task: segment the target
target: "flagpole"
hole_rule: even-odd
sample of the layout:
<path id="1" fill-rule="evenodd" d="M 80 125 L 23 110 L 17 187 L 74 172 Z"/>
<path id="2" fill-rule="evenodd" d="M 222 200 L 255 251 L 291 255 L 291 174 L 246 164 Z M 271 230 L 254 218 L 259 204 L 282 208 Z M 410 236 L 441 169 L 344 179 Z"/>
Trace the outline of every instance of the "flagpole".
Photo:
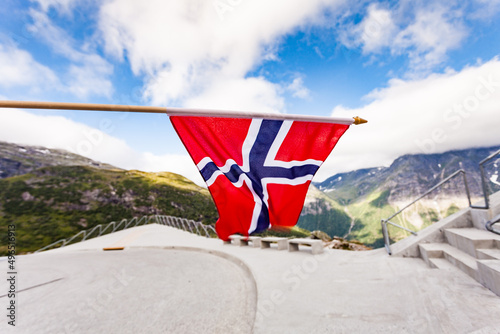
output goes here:
<path id="1" fill-rule="evenodd" d="M 0 108 L 38 109 L 75 110 L 100 111 L 121 112 L 163 113 L 165 113 L 170 116 L 194 116 L 217 117 L 246 118 L 258 118 L 318 122 L 334 123 L 351 125 L 352 124 L 361 124 L 368 122 L 360 117 L 346 118 L 300 115 L 245 112 L 241 112 L 221 110 L 196 109 L 180 108 L 170 108 L 146 106 L 126 105 L 101 104 L 81 103 L 48 102 L 28 101 L 12 101 L 0 100 Z"/>

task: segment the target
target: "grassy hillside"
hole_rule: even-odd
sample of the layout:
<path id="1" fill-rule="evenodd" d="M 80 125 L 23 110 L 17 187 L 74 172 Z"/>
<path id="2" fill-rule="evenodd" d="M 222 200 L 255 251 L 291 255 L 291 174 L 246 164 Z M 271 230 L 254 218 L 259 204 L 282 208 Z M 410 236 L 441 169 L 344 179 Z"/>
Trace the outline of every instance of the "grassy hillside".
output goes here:
<path id="1" fill-rule="evenodd" d="M 343 206 L 332 199 L 319 190 L 315 186 L 311 185 L 308 192 L 304 207 L 301 213 L 297 226 L 310 231 L 322 231 L 326 233 L 331 237 L 343 237 L 350 233 L 349 232 L 353 220 L 345 211 Z"/>
<path id="2" fill-rule="evenodd" d="M 349 240 L 357 240 L 368 246 L 375 248 L 384 247 L 383 238 L 381 232 L 381 220 L 389 218 L 401 208 L 410 202 L 410 200 L 399 202 L 389 202 L 390 191 L 378 189 L 365 196 L 364 196 L 344 207 L 344 210 L 354 222 L 351 231 L 346 237 Z M 390 221 L 414 231 L 419 231 L 443 218 L 452 214 L 467 206 L 465 199 L 448 196 L 437 198 L 431 194 L 429 197 L 422 200 L 407 209 Z M 397 241 L 409 236 L 409 233 L 401 229 L 389 226 L 389 230 L 390 236 L 393 241 Z"/>
<path id="3" fill-rule="evenodd" d="M 325 232 L 331 237 L 336 236 L 342 237 L 348 235 L 351 224 L 351 218 L 343 211 L 330 205 L 330 202 L 324 199 L 318 199 L 317 201 L 309 204 L 305 213 L 302 214 L 297 225 L 300 227 L 312 231 L 319 230 Z"/>
<path id="4" fill-rule="evenodd" d="M 8 224 L 15 223 L 17 234 L 17 251 L 22 252 L 33 251 L 52 242 L 72 235 L 83 229 L 87 229 L 97 225 L 136 216 L 156 214 L 172 215 L 214 224 L 218 215 L 214 204 L 207 190 L 196 185 L 182 176 L 170 173 L 146 173 L 142 172 L 105 169 L 83 166 L 50 166 L 37 169 L 27 174 L 0 179 L 0 253 L 4 254 L 6 250 L 6 230 Z"/>

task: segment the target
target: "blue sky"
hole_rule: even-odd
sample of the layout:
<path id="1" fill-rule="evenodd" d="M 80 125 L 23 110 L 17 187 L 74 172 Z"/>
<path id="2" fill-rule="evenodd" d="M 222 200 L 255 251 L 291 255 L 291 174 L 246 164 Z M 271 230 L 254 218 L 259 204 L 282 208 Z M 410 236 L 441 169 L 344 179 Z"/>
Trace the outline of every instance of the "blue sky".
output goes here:
<path id="1" fill-rule="evenodd" d="M 173 0 L 169 1 L 97 0 L 39 0 L 23 1 L 5 0 L 0 12 L 0 99 L 149 105 L 169 107 L 186 107 L 349 117 L 358 115 L 370 120 L 368 124 L 350 129 L 320 171 L 317 180 L 348 170 L 389 164 L 400 155 L 443 152 L 447 150 L 500 144 L 498 133 L 500 105 L 500 0 L 444 1 L 426 1 L 256 0 Z M 0 140 L 65 149 L 125 168 L 153 171 L 174 171 L 200 182 L 197 173 L 165 115 L 156 115 L 89 112 L 1 110 L 0 115 Z"/>

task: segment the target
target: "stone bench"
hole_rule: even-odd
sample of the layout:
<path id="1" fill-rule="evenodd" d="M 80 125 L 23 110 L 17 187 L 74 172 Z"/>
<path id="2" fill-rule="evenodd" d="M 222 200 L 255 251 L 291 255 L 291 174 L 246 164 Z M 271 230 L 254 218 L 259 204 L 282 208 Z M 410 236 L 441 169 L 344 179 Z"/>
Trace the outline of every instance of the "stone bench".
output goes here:
<path id="1" fill-rule="evenodd" d="M 227 241 L 224 241 L 224 244 L 232 244 L 242 246 L 248 246 L 250 242 L 253 247 L 256 248 L 260 248 L 261 246 L 261 237 L 251 236 L 247 237 L 240 235 L 231 235 Z"/>
<path id="2" fill-rule="evenodd" d="M 240 235 L 230 235 L 229 238 L 229 240 L 224 241 L 224 244 L 229 244 L 233 243 L 235 245 L 241 245 L 241 238 L 244 238 Z"/>
<path id="3" fill-rule="evenodd" d="M 260 248 L 261 246 L 261 237 L 251 236 L 247 237 L 242 237 L 239 239 L 240 245 L 241 246 L 248 246 L 249 244 L 250 241 L 253 248 Z"/>
<path id="4" fill-rule="evenodd" d="M 265 238 L 261 238 L 261 247 L 262 249 L 266 248 L 270 248 L 272 243 L 276 243 L 278 248 L 278 250 L 284 250 L 288 248 L 288 240 L 287 238 L 273 237 L 263 237 Z"/>
<path id="5" fill-rule="evenodd" d="M 295 239 L 292 239 L 288 240 L 288 250 L 291 252 L 300 250 L 299 249 L 299 245 L 307 245 L 311 246 L 312 255 L 313 254 L 321 254 L 323 251 L 323 242 L 320 240 L 314 239 L 310 239 L 299 238 Z"/>

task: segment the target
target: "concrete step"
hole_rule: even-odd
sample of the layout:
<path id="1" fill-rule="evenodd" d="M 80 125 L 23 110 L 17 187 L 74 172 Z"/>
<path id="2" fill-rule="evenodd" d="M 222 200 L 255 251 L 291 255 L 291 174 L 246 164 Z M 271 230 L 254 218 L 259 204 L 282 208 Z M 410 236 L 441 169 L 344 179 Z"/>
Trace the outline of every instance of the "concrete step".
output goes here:
<path id="1" fill-rule="evenodd" d="M 496 248 L 492 248 L 494 249 L 478 249 L 476 250 L 477 258 L 481 260 L 500 260 L 500 249 Z"/>
<path id="2" fill-rule="evenodd" d="M 431 265 L 430 260 L 430 259 L 437 258 L 444 258 L 444 251 L 446 247 L 451 247 L 450 245 L 442 243 L 422 243 L 418 245 L 420 251 L 420 255 L 421 257 L 430 267 L 434 268 L 436 268 Z"/>
<path id="3" fill-rule="evenodd" d="M 429 261 L 430 267 L 435 269 L 439 269 L 451 271 L 462 272 L 450 262 L 444 258 L 430 258 Z"/>
<path id="4" fill-rule="evenodd" d="M 446 260 L 456 267 L 458 268 L 471 277 L 480 282 L 477 261 L 475 258 L 446 243 L 430 243 L 428 244 L 419 244 L 421 255 L 425 262 L 432 268 L 439 268 L 439 265 L 443 266 L 442 261 L 435 261 L 436 258 L 442 258 Z"/>
<path id="5" fill-rule="evenodd" d="M 466 253 L 456 248 L 452 247 L 450 251 L 445 252 L 445 258 L 454 265 L 460 269 L 468 275 L 478 281 L 480 281 L 479 278 L 477 260 L 473 257 Z"/>
<path id="6" fill-rule="evenodd" d="M 500 297 L 500 260 L 478 260 L 478 270 L 480 277 L 480 283 L 492 291 Z"/>
<path id="7" fill-rule="evenodd" d="M 445 230 L 445 237 L 448 243 L 454 247 L 466 253 L 475 258 L 479 258 L 476 251 L 478 249 L 489 249 L 496 248 L 500 243 L 500 236 L 488 231 L 474 228 L 451 228 Z"/>

